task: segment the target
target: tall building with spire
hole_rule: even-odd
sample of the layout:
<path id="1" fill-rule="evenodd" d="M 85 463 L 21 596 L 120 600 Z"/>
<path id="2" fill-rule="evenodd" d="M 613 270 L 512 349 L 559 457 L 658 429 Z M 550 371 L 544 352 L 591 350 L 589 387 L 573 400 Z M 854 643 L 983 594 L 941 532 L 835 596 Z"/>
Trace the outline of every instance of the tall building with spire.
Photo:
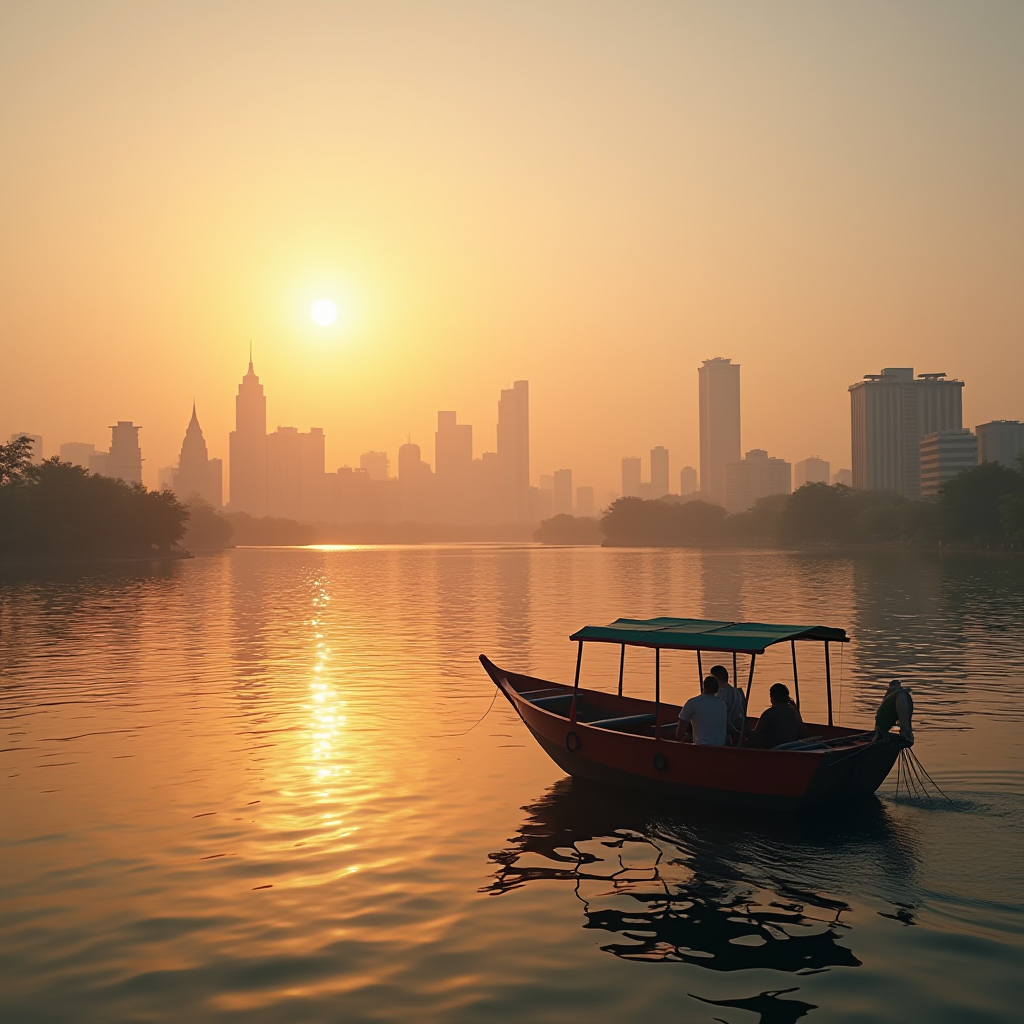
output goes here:
<path id="1" fill-rule="evenodd" d="M 263 387 L 254 371 L 251 350 L 248 371 L 241 381 L 236 398 L 236 429 L 230 433 L 229 457 L 230 507 L 232 511 L 244 511 L 255 516 L 266 515 L 267 493 L 267 433 L 266 400 Z"/>
<path id="2" fill-rule="evenodd" d="M 178 466 L 173 475 L 172 489 L 183 502 L 196 494 L 217 509 L 222 506 L 222 460 L 209 458 L 207 447 L 197 415 L 194 402 L 192 416 L 187 428 L 181 449 Z"/>

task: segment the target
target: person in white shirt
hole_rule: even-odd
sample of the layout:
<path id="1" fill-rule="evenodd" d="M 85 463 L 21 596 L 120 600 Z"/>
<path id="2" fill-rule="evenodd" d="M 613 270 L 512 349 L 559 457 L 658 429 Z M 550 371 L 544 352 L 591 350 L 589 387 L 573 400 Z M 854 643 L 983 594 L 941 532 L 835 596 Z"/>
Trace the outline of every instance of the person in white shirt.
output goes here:
<path id="1" fill-rule="evenodd" d="M 719 683 L 717 698 L 725 703 L 727 710 L 727 730 L 734 742 L 738 742 L 743 732 L 746 717 L 745 700 L 744 693 L 739 687 L 730 685 L 728 669 L 721 665 L 715 665 L 710 669 L 710 673 L 715 676 Z"/>
<path id="2" fill-rule="evenodd" d="M 680 709 L 677 739 L 683 740 L 687 724 L 692 732 L 693 742 L 699 745 L 725 746 L 727 730 L 727 709 L 725 703 L 717 698 L 718 680 L 712 675 L 708 675 L 703 681 L 701 694 L 689 699 Z"/>

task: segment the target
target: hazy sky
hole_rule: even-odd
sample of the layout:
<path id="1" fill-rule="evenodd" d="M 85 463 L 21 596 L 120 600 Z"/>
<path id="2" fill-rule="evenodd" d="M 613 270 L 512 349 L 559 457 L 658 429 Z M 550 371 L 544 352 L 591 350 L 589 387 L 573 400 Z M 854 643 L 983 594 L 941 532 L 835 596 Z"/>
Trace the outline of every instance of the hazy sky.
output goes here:
<path id="1" fill-rule="evenodd" d="M 697 459 L 697 367 L 703 358 L 724 355 L 742 363 L 743 443 L 795 461 L 812 454 L 849 466 L 849 384 L 890 364 L 965 378 L 965 424 L 1024 416 L 1024 3 L 1014 2 L 598 3 L 98 3 L 4 2 L 0 8 L 0 437 L 18 428 L 44 434 L 47 454 L 69 439 L 108 445 L 107 425 L 124 418 L 141 423 L 147 482 L 176 458 L 194 397 L 212 454 L 224 457 L 250 338 L 268 395 L 269 424 L 325 428 L 329 471 L 373 448 L 396 452 L 409 432 L 432 462 L 436 410 L 453 408 L 474 427 L 475 453 L 494 448 L 497 391 L 519 377 L 531 380 L 532 475 L 570 466 L 577 484 L 617 487 L 620 457 L 667 444 L 674 472 Z M 308 307 L 322 296 L 339 302 L 345 322 L 327 330 L 312 323 Z"/>

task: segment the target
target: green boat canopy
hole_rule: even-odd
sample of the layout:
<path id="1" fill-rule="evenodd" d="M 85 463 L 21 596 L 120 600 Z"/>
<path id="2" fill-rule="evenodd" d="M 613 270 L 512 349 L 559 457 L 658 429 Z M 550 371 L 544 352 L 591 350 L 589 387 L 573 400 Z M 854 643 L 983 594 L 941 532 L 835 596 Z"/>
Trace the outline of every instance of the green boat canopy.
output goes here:
<path id="1" fill-rule="evenodd" d="M 605 626 L 585 626 L 569 638 L 574 641 L 603 642 L 637 646 L 675 649 L 763 654 L 768 646 L 787 641 L 827 641 L 844 643 L 850 641 L 844 629 L 821 626 L 787 625 L 660 617 L 646 620 L 621 618 Z"/>

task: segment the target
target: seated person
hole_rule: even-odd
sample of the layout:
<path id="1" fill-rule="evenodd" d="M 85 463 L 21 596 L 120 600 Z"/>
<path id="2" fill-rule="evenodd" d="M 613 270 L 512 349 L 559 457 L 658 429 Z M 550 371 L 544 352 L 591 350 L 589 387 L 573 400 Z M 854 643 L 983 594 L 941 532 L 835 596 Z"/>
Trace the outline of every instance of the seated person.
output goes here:
<path id="1" fill-rule="evenodd" d="M 752 736 L 752 746 L 764 749 L 770 749 L 802 738 L 803 724 L 799 712 L 791 698 L 787 685 L 777 682 L 769 688 L 771 706 L 762 713 Z"/>
<path id="2" fill-rule="evenodd" d="M 734 741 L 738 741 L 743 732 L 745 724 L 745 700 L 743 692 L 739 687 L 730 685 L 728 669 L 721 665 L 715 665 L 710 670 L 710 674 L 716 677 L 719 683 L 717 698 L 725 703 L 727 708 L 727 729 L 729 737 Z"/>
<path id="3" fill-rule="evenodd" d="M 718 682 L 714 676 L 709 675 L 703 679 L 701 695 L 690 698 L 680 709 L 677 739 L 683 741 L 685 728 L 689 724 L 694 744 L 724 746 L 726 742 L 726 733 L 727 709 L 725 703 L 717 698 Z"/>

